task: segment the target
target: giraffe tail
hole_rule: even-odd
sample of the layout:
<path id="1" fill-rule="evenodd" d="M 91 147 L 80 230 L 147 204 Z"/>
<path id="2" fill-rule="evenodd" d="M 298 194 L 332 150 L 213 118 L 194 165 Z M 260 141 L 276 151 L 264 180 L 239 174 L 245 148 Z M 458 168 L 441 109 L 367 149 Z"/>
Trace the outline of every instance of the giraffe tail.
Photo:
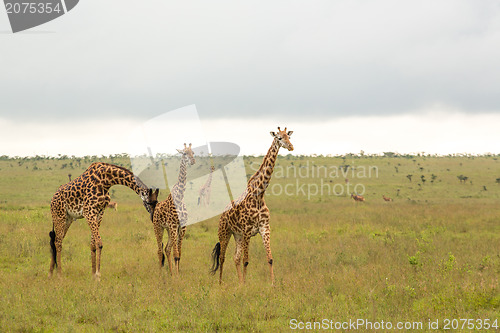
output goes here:
<path id="1" fill-rule="evenodd" d="M 54 225 L 53 228 L 53 230 L 49 232 L 50 242 L 51 252 L 56 268 L 57 266 L 57 252 L 55 244 L 55 240 L 56 236 L 54 229 Z"/>
<path id="2" fill-rule="evenodd" d="M 165 254 L 163 252 L 163 242 L 162 245 L 162 263 L 161 264 L 163 268 L 165 261 Z"/>
<path id="3" fill-rule="evenodd" d="M 219 267 L 219 262 L 221 247 L 220 242 L 218 242 L 215 246 L 212 253 L 212 266 L 210 270 L 210 272 L 213 276 L 215 274 Z"/>

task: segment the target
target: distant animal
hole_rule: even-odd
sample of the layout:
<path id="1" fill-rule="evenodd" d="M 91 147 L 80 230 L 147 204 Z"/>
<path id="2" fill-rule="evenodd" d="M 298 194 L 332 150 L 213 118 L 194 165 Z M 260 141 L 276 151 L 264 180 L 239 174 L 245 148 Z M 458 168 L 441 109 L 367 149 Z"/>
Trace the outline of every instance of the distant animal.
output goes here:
<path id="1" fill-rule="evenodd" d="M 250 238 L 254 236 L 258 233 L 261 235 L 267 256 L 267 261 L 270 273 L 271 284 L 274 284 L 273 261 L 270 245 L 270 226 L 269 222 L 270 216 L 269 210 L 264 200 L 266 190 L 270 182 L 277 158 L 279 149 L 284 148 L 291 152 L 295 149 L 289 139 L 293 131 L 287 131 L 287 127 L 282 131 L 278 126 L 278 132 L 272 132 L 270 133 L 273 138 L 272 144 L 263 160 L 261 166 L 249 180 L 246 189 L 236 200 L 232 200 L 220 217 L 218 231 L 219 242 L 215 246 L 212 253 L 212 264 L 211 273 L 214 274 L 219 270 L 219 283 L 221 284 L 226 251 L 230 238 L 234 236 L 236 246 L 234 260 L 240 283 L 244 283 L 249 259 L 249 246 Z M 243 273 L 241 270 L 241 262 L 243 259 Z"/>
<path id="2" fill-rule="evenodd" d="M 202 203 L 206 206 L 210 205 L 211 185 L 212 179 L 215 168 L 214 166 L 211 166 L 210 171 L 210 173 L 206 182 L 199 190 L 198 204 L 199 206 L 201 202 Z"/>
<path id="3" fill-rule="evenodd" d="M 389 202 L 393 201 L 393 199 L 385 196 L 384 194 L 383 197 L 384 201 Z"/>
<path id="4" fill-rule="evenodd" d="M 118 206 L 117 202 L 112 202 L 112 201 L 108 204 L 107 208 L 111 208 L 115 210 L 116 212 L 117 210 L 117 206 Z"/>
<path id="5" fill-rule="evenodd" d="M 363 196 L 355 194 L 352 193 L 351 195 L 351 199 L 352 198 L 357 202 L 365 202 L 365 198 Z"/>

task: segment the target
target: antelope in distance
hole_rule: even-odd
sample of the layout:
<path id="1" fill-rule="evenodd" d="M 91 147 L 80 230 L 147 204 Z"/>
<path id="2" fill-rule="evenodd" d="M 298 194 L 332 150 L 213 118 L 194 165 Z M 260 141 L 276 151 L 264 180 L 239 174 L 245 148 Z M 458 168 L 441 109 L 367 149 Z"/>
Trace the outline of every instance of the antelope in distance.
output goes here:
<path id="1" fill-rule="evenodd" d="M 392 202 L 394 200 L 392 198 L 388 197 L 387 198 L 384 194 L 383 197 L 384 201 L 388 202 Z"/>
<path id="2" fill-rule="evenodd" d="M 118 206 L 117 202 L 110 201 L 107 207 L 107 208 L 114 209 L 116 212 L 117 210 L 117 206 Z"/>
<path id="3" fill-rule="evenodd" d="M 351 198 L 353 198 L 355 202 L 365 202 L 365 198 L 363 196 L 352 193 L 351 196 Z"/>

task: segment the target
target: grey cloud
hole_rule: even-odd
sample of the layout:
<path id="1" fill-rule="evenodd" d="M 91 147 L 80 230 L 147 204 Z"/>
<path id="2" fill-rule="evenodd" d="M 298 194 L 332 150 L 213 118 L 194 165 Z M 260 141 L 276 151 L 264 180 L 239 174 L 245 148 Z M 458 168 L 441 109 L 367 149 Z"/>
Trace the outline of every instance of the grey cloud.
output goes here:
<path id="1" fill-rule="evenodd" d="M 2 42 L 0 92 L 0 117 L 52 119 L 68 118 L 127 117 L 149 118 L 163 112 L 194 103 L 203 117 L 232 117 L 269 115 L 310 116 L 319 119 L 335 116 L 354 115 L 393 114 L 412 111 L 436 103 L 450 105 L 468 112 L 500 112 L 500 48 L 500 6 L 494 1 L 423 1 L 412 3 L 393 1 L 299 1 L 254 2 L 243 4 L 226 1 L 207 4 L 201 1 L 175 5 L 161 1 L 144 3 L 117 1 L 99 3 L 98 8 L 82 2 L 71 13 L 45 27 L 56 30 L 54 34 L 1 35 Z M 7 21 L 0 21 L 0 26 L 6 26 Z"/>

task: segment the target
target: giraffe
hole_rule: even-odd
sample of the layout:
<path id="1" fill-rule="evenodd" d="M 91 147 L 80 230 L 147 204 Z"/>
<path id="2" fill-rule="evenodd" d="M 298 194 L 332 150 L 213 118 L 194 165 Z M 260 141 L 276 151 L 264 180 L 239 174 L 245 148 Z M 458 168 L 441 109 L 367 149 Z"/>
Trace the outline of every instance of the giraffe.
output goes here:
<path id="1" fill-rule="evenodd" d="M 211 186 L 212 179 L 215 168 L 214 166 L 211 166 L 210 170 L 211 170 L 207 180 L 206 182 L 199 190 L 198 204 L 199 206 L 202 201 L 205 206 L 207 206 L 210 204 Z"/>
<path id="2" fill-rule="evenodd" d="M 235 200 L 231 201 L 221 216 L 219 222 L 218 235 L 219 241 L 215 246 L 212 253 L 212 264 L 211 273 L 214 274 L 220 267 L 219 283 L 222 284 L 223 265 L 225 260 L 225 254 L 231 236 L 234 236 L 236 246 L 234 260 L 240 283 L 244 283 L 248 264 L 248 254 L 250 238 L 260 232 L 267 255 L 267 260 L 270 272 L 271 283 L 274 284 L 273 261 L 270 245 L 270 228 L 269 221 L 270 215 L 269 210 L 264 200 L 264 195 L 271 178 L 275 164 L 279 149 L 282 147 L 293 152 L 293 146 L 289 139 L 293 132 L 286 129 L 282 132 L 278 126 L 278 133 L 270 132 L 273 139 L 273 141 L 260 167 L 257 171 L 249 180 L 245 191 Z M 243 274 L 240 268 L 242 255 L 243 257 Z"/>
<path id="3" fill-rule="evenodd" d="M 90 165 L 84 173 L 70 182 L 59 187 L 51 201 L 51 212 L 53 224 L 53 230 L 49 233 L 52 256 L 50 267 L 49 276 L 53 274 L 54 267 L 57 266 L 58 275 L 61 275 L 61 264 L 62 242 L 71 224 L 77 219 L 85 218 L 91 230 L 91 249 L 92 273 L 96 279 L 100 279 L 100 271 L 101 253 L 103 245 L 99 232 L 100 224 L 106 207 L 110 201 L 109 188 L 115 185 L 125 185 L 139 194 L 146 209 L 152 217 L 157 201 L 159 190 L 154 191 L 150 189 L 137 177 L 130 170 L 111 164 L 97 162 Z"/>
<path id="4" fill-rule="evenodd" d="M 173 275 L 170 253 L 173 247 L 173 255 L 175 262 L 175 269 L 177 276 L 179 273 L 179 264 L 181 256 L 181 251 L 182 241 L 186 230 L 187 214 L 186 207 L 184 201 L 184 194 L 186 186 L 187 168 L 187 162 L 191 165 L 195 164 L 194 154 L 191 148 L 192 145 L 187 146 L 184 143 L 184 150 L 177 150 L 181 155 L 180 169 L 177 183 L 173 186 L 167 199 L 159 203 L 154 212 L 152 221 L 157 241 L 158 249 L 158 253 L 160 272 L 164 264 L 166 254 L 170 273 Z M 165 247 L 165 255 L 163 252 L 163 237 L 164 229 L 166 229 L 168 234 L 168 241 Z"/>

